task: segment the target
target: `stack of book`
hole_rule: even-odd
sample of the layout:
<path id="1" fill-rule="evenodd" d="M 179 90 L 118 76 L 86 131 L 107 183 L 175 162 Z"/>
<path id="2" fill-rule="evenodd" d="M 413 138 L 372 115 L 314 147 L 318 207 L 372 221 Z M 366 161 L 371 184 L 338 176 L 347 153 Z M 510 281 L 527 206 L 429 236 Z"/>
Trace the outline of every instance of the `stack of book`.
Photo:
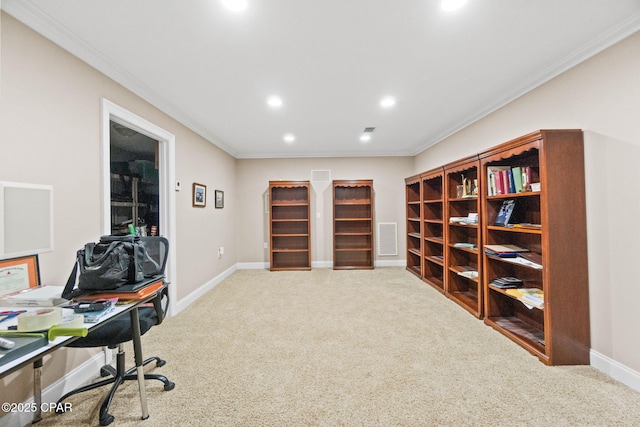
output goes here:
<path id="1" fill-rule="evenodd" d="M 516 245 L 510 244 L 499 245 L 495 244 L 496 245 L 484 245 L 484 250 L 487 255 L 499 257 L 504 258 L 513 258 L 517 257 L 521 253 L 528 252 L 528 249 L 520 247 Z"/>
<path id="2" fill-rule="evenodd" d="M 479 274 L 477 270 L 474 267 L 470 266 L 457 266 L 457 274 L 464 277 L 471 279 L 478 279 Z"/>
<path id="3" fill-rule="evenodd" d="M 472 225 L 476 225 L 478 222 L 478 213 L 472 212 L 474 213 L 469 213 L 468 216 L 464 217 L 455 217 L 453 216 L 449 218 L 449 222 L 452 224 Z"/>
<path id="4" fill-rule="evenodd" d="M 508 194 L 513 194 L 525 191 L 532 191 L 531 185 L 534 173 L 531 167 L 527 166 L 520 167 L 520 166 L 513 167 L 504 165 L 487 166 L 488 192 L 489 196 Z"/>
<path id="5" fill-rule="evenodd" d="M 544 308 L 544 294 L 542 290 L 537 288 L 519 288 L 517 289 L 507 289 L 506 293 L 514 297 L 520 301 L 529 308 Z"/>
<path id="6" fill-rule="evenodd" d="M 518 288 L 523 285 L 523 280 L 513 277 L 498 277 L 492 281 L 489 285 L 496 288 L 505 289 Z"/>

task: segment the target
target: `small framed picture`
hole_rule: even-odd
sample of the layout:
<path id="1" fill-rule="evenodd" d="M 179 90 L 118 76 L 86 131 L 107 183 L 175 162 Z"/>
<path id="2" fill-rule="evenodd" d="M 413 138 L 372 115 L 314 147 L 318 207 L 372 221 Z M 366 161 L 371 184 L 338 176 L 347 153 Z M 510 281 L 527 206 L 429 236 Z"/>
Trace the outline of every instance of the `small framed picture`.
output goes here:
<path id="1" fill-rule="evenodd" d="M 224 192 L 220 190 L 215 190 L 215 208 L 219 209 L 224 208 Z"/>
<path id="2" fill-rule="evenodd" d="M 206 186 L 202 184 L 197 183 L 193 183 L 193 196 L 192 207 L 206 207 Z"/>

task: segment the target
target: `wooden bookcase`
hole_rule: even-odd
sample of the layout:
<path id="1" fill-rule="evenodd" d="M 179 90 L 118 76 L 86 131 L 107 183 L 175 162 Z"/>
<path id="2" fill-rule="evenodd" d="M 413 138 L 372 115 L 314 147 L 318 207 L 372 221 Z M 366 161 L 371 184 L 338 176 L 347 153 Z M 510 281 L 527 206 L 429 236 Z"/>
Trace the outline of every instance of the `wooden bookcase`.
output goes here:
<path id="1" fill-rule="evenodd" d="M 422 280 L 441 292 L 445 291 L 444 267 L 445 263 L 445 253 L 444 244 L 445 240 L 444 213 L 444 178 L 443 169 L 439 168 L 424 173 L 420 175 L 421 183 L 422 233 L 422 250 L 423 264 Z"/>
<path id="2" fill-rule="evenodd" d="M 481 244 L 481 234 L 479 184 L 479 161 L 477 156 L 472 156 L 444 166 L 445 191 L 446 245 L 446 265 L 445 294 L 476 317 L 481 318 L 483 311 L 483 290 L 481 282 L 482 272 L 482 257 L 479 248 Z"/>
<path id="3" fill-rule="evenodd" d="M 405 179 L 406 203 L 406 264 L 406 269 L 422 279 L 422 222 L 421 179 L 421 175 L 416 175 Z"/>
<path id="4" fill-rule="evenodd" d="M 373 180 L 333 180 L 333 230 L 334 234 L 333 257 L 333 269 L 374 269 L 373 236 Z"/>
<path id="5" fill-rule="evenodd" d="M 537 131 L 480 154 L 482 218 L 485 245 L 516 245 L 529 251 L 522 254 L 537 261 L 537 267 L 512 262 L 521 258 L 505 258 L 484 254 L 485 323 L 511 339 L 549 365 L 589 364 L 590 334 L 588 288 L 588 274 L 583 136 L 580 130 Z M 493 287 L 490 283 L 498 277 L 513 277 L 523 280 L 523 288 L 537 288 L 543 292 L 543 307 L 527 306 L 509 291 Z M 499 195 L 490 189 L 496 179 L 489 176 L 488 167 L 495 169 L 500 166 L 525 182 L 523 190 L 515 193 L 504 191 Z M 515 200 L 515 208 L 507 226 L 495 225 L 502 206 L 506 200 Z M 534 184 L 532 189 L 527 185 L 527 181 Z"/>
<path id="6" fill-rule="evenodd" d="M 583 134 L 581 130 L 540 130 L 489 149 L 481 153 L 405 179 L 407 223 L 407 268 L 489 325 L 506 336 L 549 365 L 589 364 L 590 333 Z M 515 278 L 522 282 L 520 290 L 533 289 L 543 296 L 536 302 L 527 301 L 515 291 L 496 287 L 494 281 L 500 278 Z M 513 245 L 525 251 L 516 257 L 487 253 L 488 245 Z M 507 204 L 515 206 L 508 222 L 497 221 Z M 462 219 L 471 213 L 478 213 L 477 225 Z M 469 277 L 469 270 L 478 271 L 478 278 Z"/>
<path id="7" fill-rule="evenodd" d="M 269 181 L 270 222 L 270 270 L 311 270 L 310 244 L 310 181 Z"/>

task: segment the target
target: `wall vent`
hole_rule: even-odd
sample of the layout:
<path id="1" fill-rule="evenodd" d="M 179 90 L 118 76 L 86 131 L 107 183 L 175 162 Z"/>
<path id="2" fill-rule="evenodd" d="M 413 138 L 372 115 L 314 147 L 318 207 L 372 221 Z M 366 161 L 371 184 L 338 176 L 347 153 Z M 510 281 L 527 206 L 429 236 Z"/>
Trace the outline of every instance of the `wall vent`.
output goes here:
<path id="1" fill-rule="evenodd" d="M 367 127 L 363 129 L 365 133 L 370 133 L 374 131 L 375 129 L 375 127 Z"/>
<path id="2" fill-rule="evenodd" d="M 397 223 L 378 223 L 377 238 L 378 256 L 398 256 L 397 235 Z"/>
<path id="3" fill-rule="evenodd" d="M 331 171 L 329 170 L 312 170 L 311 173 L 311 181 L 314 182 L 330 182 L 331 180 Z"/>

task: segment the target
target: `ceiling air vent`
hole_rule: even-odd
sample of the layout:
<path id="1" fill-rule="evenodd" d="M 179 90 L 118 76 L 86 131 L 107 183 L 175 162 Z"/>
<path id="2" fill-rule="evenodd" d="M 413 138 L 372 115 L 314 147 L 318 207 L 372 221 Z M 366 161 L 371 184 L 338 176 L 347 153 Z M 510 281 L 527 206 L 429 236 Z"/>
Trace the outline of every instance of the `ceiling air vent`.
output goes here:
<path id="1" fill-rule="evenodd" d="M 375 129 L 375 127 L 367 127 L 363 129 L 365 133 L 370 133 L 374 131 Z"/>

